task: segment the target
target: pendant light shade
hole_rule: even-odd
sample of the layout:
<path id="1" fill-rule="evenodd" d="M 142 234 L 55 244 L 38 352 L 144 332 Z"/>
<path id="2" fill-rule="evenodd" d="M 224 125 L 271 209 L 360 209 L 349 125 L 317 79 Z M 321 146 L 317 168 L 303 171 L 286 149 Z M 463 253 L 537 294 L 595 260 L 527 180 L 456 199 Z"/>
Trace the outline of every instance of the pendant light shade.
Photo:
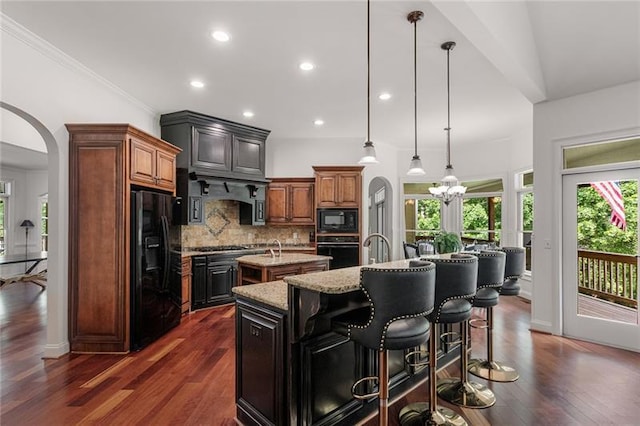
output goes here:
<path id="1" fill-rule="evenodd" d="M 441 185 L 437 187 L 433 187 L 429 188 L 430 193 L 441 200 L 447 205 L 456 198 L 461 197 L 466 193 L 466 187 L 460 185 L 453 168 L 451 164 L 450 149 L 450 133 L 451 129 L 450 120 L 450 53 L 456 45 L 454 41 L 449 41 L 442 44 L 441 48 L 447 52 L 447 126 L 444 130 L 446 131 L 446 141 L 447 139 L 446 152 L 447 164 L 445 168 L 444 176 L 441 181 Z"/>
<path id="2" fill-rule="evenodd" d="M 375 149 L 373 143 L 370 138 L 370 1 L 367 0 L 367 138 L 364 145 L 364 154 L 358 163 L 363 165 L 376 164 L 380 162 L 377 159 Z"/>
<path id="3" fill-rule="evenodd" d="M 422 11 L 414 11 L 409 13 L 407 17 L 408 21 L 413 24 L 414 30 L 414 155 L 412 158 L 407 175 L 414 176 L 418 176 L 425 175 L 425 172 L 422 166 L 421 159 L 417 152 L 417 21 L 421 20 L 424 15 Z"/>

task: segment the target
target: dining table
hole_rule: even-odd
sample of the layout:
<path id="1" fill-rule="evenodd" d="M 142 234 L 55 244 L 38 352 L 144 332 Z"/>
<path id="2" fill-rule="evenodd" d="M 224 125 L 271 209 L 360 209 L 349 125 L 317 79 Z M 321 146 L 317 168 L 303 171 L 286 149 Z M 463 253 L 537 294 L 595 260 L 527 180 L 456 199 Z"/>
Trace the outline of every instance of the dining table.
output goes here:
<path id="1" fill-rule="evenodd" d="M 6 278 L 0 277 L 0 288 L 12 283 L 21 282 L 30 282 L 46 289 L 46 269 L 33 274 L 34 269 L 43 261 L 47 260 L 48 254 L 46 251 L 28 253 L 0 255 L 0 266 L 5 265 L 21 263 L 26 263 L 25 268 L 25 273 Z"/>

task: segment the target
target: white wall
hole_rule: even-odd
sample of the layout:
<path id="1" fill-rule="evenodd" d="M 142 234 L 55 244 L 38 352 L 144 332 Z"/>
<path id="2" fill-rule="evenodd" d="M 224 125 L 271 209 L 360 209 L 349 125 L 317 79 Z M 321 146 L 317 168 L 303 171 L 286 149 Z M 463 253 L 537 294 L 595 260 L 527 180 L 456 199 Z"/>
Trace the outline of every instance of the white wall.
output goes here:
<path id="1" fill-rule="evenodd" d="M 55 357 L 68 352 L 67 315 L 68 287 L 67 283 L 68 247 L 68 134 L 63 124 L 86 122 L 126 122 L 159 136 L 158 117 L 152 111 L 97 76 L 47 43 L 37 38 L 4 16 L 0 15 L 2 49 L 1 54 L 2 72 L 1 77 L 1 101 L 29 114 L 49 132 L 49 137 L 44 137 L 49 155 L 49 172 L 48 176 L 50 217 L 50 243 L 48 265 L 47 307 L 47 343 L 44 356 Z"/>
<path id="2" fill-rule="evenodd" d="M 535 278 L 532 294 L 532 317 L 531 328 L 538 330 L 558 334 L 562 334 L 562 318 L 561 314 L 562 292 L 561 272 L 563 263 L 569 261 L 562 258 L 561 151 L 561 146 L 568 143 L 589 142 L 614 138 L 640 135 L 640 81 L 559 100 L 537 104 L 534 109 L 534 156 L 533 161 L 535 173 L 534 198 L 534 226 L 535 236 L 532 255 Z M 549 243 L 549 248 L 545 248 L 545 242 Z"/>

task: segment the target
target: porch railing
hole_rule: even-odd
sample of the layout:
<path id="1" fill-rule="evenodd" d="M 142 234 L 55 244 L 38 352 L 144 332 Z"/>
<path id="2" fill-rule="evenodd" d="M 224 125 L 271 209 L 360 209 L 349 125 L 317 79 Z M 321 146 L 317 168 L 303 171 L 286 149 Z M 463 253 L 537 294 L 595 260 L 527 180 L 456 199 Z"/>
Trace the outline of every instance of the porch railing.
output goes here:
<path id="1" fill-rule="evenodd" d="M 578 292 L 637 309 L 638 291 L 638 268 L 636 256 L 584 250 L 578 250 Z"/>

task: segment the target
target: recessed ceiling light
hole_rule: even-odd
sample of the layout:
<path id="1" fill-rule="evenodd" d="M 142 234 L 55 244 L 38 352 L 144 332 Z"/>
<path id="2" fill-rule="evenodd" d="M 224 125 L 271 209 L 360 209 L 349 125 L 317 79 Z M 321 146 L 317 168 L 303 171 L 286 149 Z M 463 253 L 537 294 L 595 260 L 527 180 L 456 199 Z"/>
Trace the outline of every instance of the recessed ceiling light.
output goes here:
<path id="1" fill-rule="evenodd" d="M 230 40 L 230 38 L 229 34 L 223 31 L 213 31 L 211 34 L 212 37 L 216 40 L 222 42 L 226 42 Z"/>
<path id="2" fill-rule="evenodd" d="M 248 110 L 243 112 L 243 116 L 247 118 L 250 118 L 254 116 L 254 113 L 252 111 L 248 111 Z"/>
<path id="3" fill-rule="evenodd" d="M 318 119 L 314 120 L 314 125 L 318 126 L 322 126 L 324 123 L 325 122 L 321 119 Z"/>
<path id="4" fill-rule="evenodd" d="M 391 94 L 386 92 L 384 92 L 380 94 L 379 97 L 380 100 L 387 100 L 391 98 Z"/>
<path id="5" fill-rule="evenodd" d="M 306 71 L 312 70 L 314 67 L 314 65 L 310 62 L 302 62 L 299 66 L 300 69 Z"/>
<path id="6" fill-rule="evenodd" d="M 202 88 L 204 87 L 204 83 L 200 81 L 196 80 L 192 80 L 190 83 L 191 86 L 195 88 Z"/>

